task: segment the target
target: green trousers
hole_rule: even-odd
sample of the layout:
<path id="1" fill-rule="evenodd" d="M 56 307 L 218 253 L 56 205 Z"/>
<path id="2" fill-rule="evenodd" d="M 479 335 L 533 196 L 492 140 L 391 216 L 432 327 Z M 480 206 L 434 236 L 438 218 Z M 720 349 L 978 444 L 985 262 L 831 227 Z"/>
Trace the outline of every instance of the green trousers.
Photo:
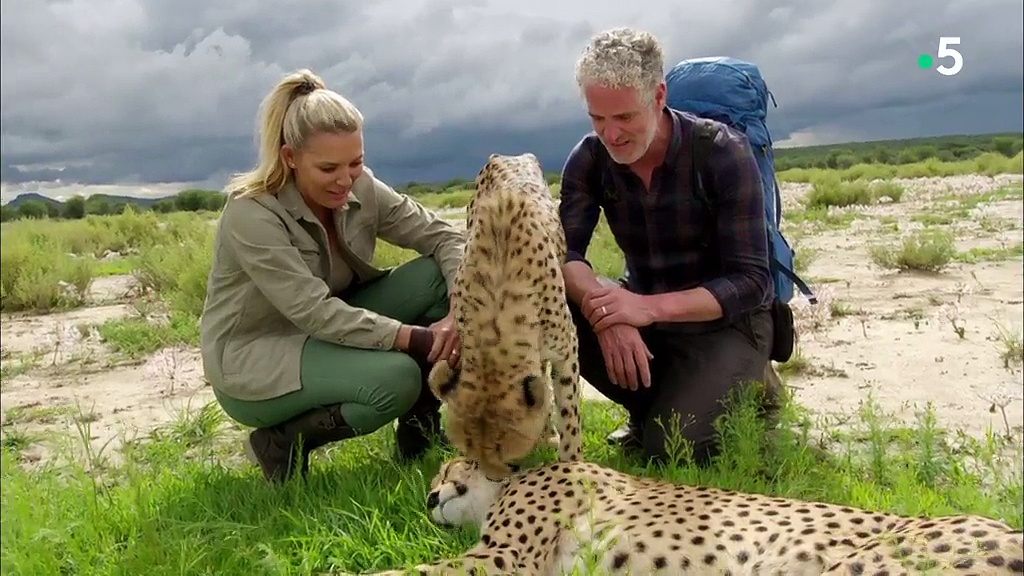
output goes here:
<path id="1" fill-rule="evenodd" d="M 301 389 L 276 398 L 257 401 L 242 401 L 216 391 L 216 396 L 225 412 L 241 424 L 257 428 L 277 425 L 311 409 L 339 403 L 345 420 L 360 434 L 369 434 L 407 412 L 419 398 L 426 377 L 414 359 L 403 352 L 361 349 L 344 346 L 310 337 L 306 340 L 301 357 Z M 443 318 L 448 312 L 447 284 L 435 260 L 430 257 L 419 257 L 394 269 L 387 275 L 357 287 L 344 297 L 346 302 L 412 325 L 426 325 Z"/>

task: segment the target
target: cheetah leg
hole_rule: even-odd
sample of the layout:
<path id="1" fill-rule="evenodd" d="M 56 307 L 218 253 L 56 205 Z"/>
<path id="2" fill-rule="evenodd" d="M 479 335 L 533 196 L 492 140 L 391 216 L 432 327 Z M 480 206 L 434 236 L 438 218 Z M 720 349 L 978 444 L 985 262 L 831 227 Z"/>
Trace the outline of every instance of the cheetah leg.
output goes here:
<path id="1" fill-rule="evenodd" d="M 564 462 L 581 460 L 583 448 L 580 411 L 581 403 L 580 376 L 578 358 L 578 342 L 573 331 L 560 346 L 554 347 L 558 352 L 558 357 L 552 359 L 552 380 L 554 407 L 554 419 L 557 419 L 559 438 L 558 452 L 559 460 Z M 569 326 L 571 327 L 571 318 L 567 307 L 564 313 Z"/>
<path id="2" fill-rule="evenodd" d="M 364 573 L 359 576 L 402 576 L 407 574 L 430 575 L 466 575 L 464 576 L 511 574 L 519 574 L 516 551 L 506 546 L 499 546 L 488 548 L 481 544 L 459 557 L 442 560 L 434 563 L 418 565 L 410 569 L 400 569 L 369 573 Z M 351 573 L 339 572 L 330 572 L 330 576 L 358 576 Z"/>

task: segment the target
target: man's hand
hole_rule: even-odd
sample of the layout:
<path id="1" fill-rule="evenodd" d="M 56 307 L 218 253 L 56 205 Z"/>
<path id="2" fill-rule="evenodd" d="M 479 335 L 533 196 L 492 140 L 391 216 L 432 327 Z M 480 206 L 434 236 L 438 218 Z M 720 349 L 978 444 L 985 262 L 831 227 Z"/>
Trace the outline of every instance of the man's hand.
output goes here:
<path id="1" fill-rule="evenodd" d="M 455 325 L 454 312 L 450 312 L 444 318 L 430 325 L 429 329 L 433 334 L 433 344 L 427 359 L 432 364 L 442 359 L 446 360 L 451 368 L 457 368 L 460 363 L 460 338 Z"/>
<path id="2" fill-rule="evenodd" d="M 647 389 L 651 385 L 650 362 L 653 356 L 642 339 L 638 328 L 625 324 L 616 324 L 596 333 L 599 342 L 608 375 L 612 383 L 621 387 L 635 391 L 640 383 Z"/>
<path id="3" fill-rule="evenodd" d="M 580 307 L 582 312 L 597 333 L 617 324 L 625 324 L 638 329 L 652 324 L 655 319 L 655 315 L 648 301 L 644 296 L 636 294 L 620 286 L 595 288 L 589 291 L 582 299 Z"/>

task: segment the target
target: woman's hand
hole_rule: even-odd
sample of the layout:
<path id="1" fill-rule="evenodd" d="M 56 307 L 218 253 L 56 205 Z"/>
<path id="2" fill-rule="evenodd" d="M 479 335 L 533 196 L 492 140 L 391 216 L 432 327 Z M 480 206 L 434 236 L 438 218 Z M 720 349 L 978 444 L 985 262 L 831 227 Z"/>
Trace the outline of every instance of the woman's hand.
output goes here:
<path id="1" fill-rule="evenodd" d="M 433 334 L 433 345 L 428 356 L 428 361 L 432 364 L 445 359 L 450 367 L 455 368 L 460 365 L 460 338 L 455 325 L 454 312 L 450 312 L 444 318 L 430 325 L 429 329 Z"/>
<path id="2" fill-rule="evenodd" d="M 454 313 L 449 313 L 449 315 L 427 327 L 408 325 L 403 325 L 399 330 L 395 345 L 395 349 L 402 351 L 412 356 L 419 362 L 433 364 L 442 359 L 446 359 L 450 367 L 455 368 L 460 365 L 460 338 L 455 326 Z"/>

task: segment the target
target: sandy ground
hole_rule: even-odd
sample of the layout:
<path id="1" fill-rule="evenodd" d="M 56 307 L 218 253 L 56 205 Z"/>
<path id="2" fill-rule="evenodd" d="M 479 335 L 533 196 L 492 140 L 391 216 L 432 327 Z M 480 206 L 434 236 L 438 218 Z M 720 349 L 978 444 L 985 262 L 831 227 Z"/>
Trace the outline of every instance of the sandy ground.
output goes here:
<path id="1" fill-rule="evenodd" d="M 940 274 L 892 273 L 872 264 L 868 251 L 873 243 L 895 244 L 902 233 L 917 227 L 921 215 L 941 215 L 961 204 L 941 200 L 952 193 L 963 199 L 1021 179 L 969 176 L 905 181 L 909 189 L 902 202 L 850 209 L 859 216 L 850 226 L 816 229 L 806 226 L 786 228 L 808 266 L 802 275 L 813 283 L 821 302 L 813 308 L 800 298 L 794 303 L 801 331 L 800 359 L 785 377 L 801 403 L 818 414 L 835 416 L 826 426 L 836 426 L 870 396 L 882 409 L 912 422 L 916 411 L 931 401 L 941 425 L 979 436 L 991 425 L 997 431 L 1020 430 L 1024 416 L 1024 388 L 1020 369 L 1006 369 L 1001 358 L 1000 329 L 1019 338 L 1024 314 L 1024 278 L 1021 257 L 971 264 L 954 264 Z M 4 445 L 18 445 L 27 461 L 42 461 L 54 445 L 41 441 L 59 430 L 90 438 L 93 452 L 116 450 L 125 438 L 148 433 L 160 425 L 179 421 L 183 414 L 214 399 L 203 380 L 197 350 L 171 349 L 131 363 L 113 357 L 92 327 L 107 320 L 137 314 L 131 303 L 133 291 L 130 277 L 100 278 L 93 284 L 89 307 L 64 314 L 2 317 L 3 381 L 1 397 Z M 967 218 L 959 218 L 947 226 L 957 233 L 958 248 L 1011 246 L 1024 240 L 1021 201 L 979 203 Z M 801 185 L 785 185 L 786 205 L 795 204 L 808 188 Z M 600 398 L 591 388 L 587 397 Z"/>

